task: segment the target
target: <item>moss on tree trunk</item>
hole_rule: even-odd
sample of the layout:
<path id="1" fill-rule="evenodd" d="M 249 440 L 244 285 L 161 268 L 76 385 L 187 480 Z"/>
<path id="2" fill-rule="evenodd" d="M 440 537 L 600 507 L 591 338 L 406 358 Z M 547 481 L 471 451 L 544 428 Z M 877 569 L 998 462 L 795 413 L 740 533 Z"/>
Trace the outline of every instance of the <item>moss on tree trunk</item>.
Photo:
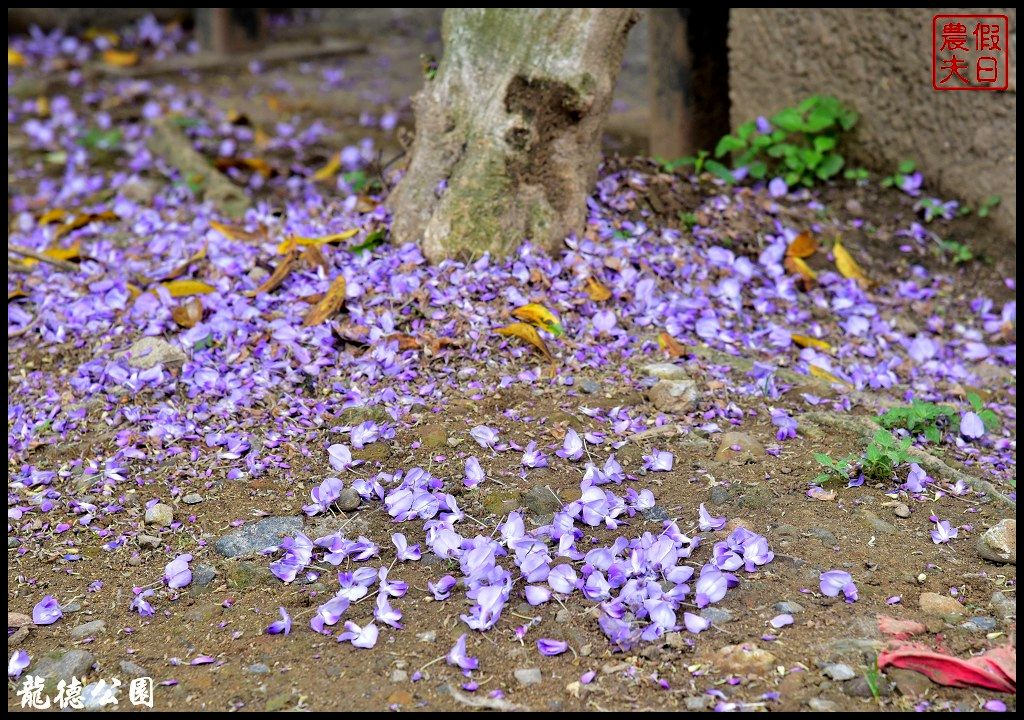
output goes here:
<path id="1" fill-rule="evenodd" d="M 420 243 L 427 258 L 435 263 L 448 256 L 506 255 L 526 239 L 547 250 L 557 247 L 568 234 L 583 230 L 587 197 L 596 179 L 601 139 L 628 31 L 637 18 L 634 9 L 447 9 L 443 21 L 444 55 L 435 75 L 413 99 L 417 127 L 408 169 L 390 197 L 395 241 Z"/>

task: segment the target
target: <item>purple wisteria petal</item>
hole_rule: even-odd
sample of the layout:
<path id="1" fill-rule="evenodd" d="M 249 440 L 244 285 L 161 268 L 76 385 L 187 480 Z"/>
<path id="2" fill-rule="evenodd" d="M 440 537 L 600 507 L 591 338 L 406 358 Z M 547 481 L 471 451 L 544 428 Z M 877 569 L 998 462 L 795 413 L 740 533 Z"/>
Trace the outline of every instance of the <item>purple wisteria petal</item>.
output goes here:
<path id="1" fill-rule="evenodd" d="M 46 594 L 41 601 L 34 606 L 32 615 L 33 621 L 36 625 L 49 625 L 55 623 L 63 617 L 63 613 L 59 602 L 52 596 Z"/>
<path id="2" fill-rule="evenodd" d="M 466 648 L 467 634 L 463 633 L 446 655 L 446 662 L 463 670 L 473 670 L 477 668 L 479 663 L 477 658 L 469 656 Z"/>
<path id="3" fill-rule="evenodd" d="M 291 618 L 284 607 L 280 607 L 279 612 L 281 616 L 281 620 L 272 622 L 265 630 L 265 634 L 290 634 L 292 623 Z"/>
<path id="4" fill-rule="evenodd" d="M 23 650 L 16 650 L 12 655 L 9 661 L 8 672 L 8 676 L 12 678 L 18 678 L 29 665 L 31 659 L 29 654 Z"/>
<path id="5" fill-rule="evenodd" d="M 541 654 L 548 656 L 557 656 L 567 651 L 569 646 L 567 642 L 548 638 L 541 638 L 536 643 L 537 647 Z"/>

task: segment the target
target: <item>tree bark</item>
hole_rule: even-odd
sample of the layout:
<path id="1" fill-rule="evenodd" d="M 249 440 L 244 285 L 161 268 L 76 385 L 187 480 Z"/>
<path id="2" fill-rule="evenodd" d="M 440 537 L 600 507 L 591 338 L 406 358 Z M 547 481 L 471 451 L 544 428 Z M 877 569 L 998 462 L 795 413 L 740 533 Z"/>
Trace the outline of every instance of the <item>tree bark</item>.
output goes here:
<path id="1" fill-rule="evenodd" d="M 631 9 L 449 9 L 443 19 L 444 54 L 435 75 L 413 99 L 416 127 L 408 169 L 388 200 L 393 214 L 392 234 L 397 243 L 419 242 L 427 259 L 433 262 L 449 257 L 509 254 L 526 238 L 547 251 L 556 248 L 569 233 L 582 231 L 586 214 L 586 198 L 595 183 L 602 135 L 629 29 L 638 17 Z"/>

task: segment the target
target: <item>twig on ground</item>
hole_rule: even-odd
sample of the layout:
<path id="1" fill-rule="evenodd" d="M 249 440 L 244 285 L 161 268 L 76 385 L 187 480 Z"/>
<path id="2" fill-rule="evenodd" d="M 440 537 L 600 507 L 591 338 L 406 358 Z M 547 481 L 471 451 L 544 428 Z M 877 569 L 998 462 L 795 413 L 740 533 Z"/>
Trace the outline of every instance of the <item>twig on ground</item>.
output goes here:
<path id="1" fill-rule="evenodd" d="M 519 712 L 526 711 L 529 709 L 514 704 L 501 698 L 477 697 L 463 693 L 451 685 L 447 685 L 446 688 L 453 698 L 458 702 L 470 707 L 511 712 Z"/>

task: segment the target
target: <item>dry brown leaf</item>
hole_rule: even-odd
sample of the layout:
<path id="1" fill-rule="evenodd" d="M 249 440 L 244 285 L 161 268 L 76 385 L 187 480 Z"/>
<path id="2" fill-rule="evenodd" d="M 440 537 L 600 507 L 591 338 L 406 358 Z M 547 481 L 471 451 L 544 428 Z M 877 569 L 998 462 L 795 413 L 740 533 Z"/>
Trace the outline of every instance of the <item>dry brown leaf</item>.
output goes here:
<path id="1" fill-rule="evenodd" d="M 341 165 L 340 153 L 335 153 L 330 159 L 325 166 L 315 172 L 312 177 L 314 181 L 324 181 L 332 179 L 340 169 Z"/>
<path id="2" fill-rule="evenodd" d="M 138 53 L 130 51 L 124 51 L 113 49 L 108 49 L 103 52 L 103 61 L 107 64 L 116 67 L 129 67 L 138 63 L 139 57 Z"/>
<path id="3" fill-rule="evenodd" d="M 688 354 L 686 348 L 664 331 L 659 333 L 658 340 L 659 346 L 668 353 L 671 358 L 682 357 Z"/>
<path id="4" fill-rule="evenodd" d="M 180 277 L 186 273 L 192 264 L 206 258 L 207 252 L 207 247 L 204 243 L 203 247 L 187 259 L 180 265 L 175 268 L 160 280 L 163 281 L 172 280 Z"/>
<path id="5" fill-rule="evenodd" d="M 237 226 L 224 224 L 216 221 L 210 221 L 210 226 L 225 237 L 232 239 L 248 241 L 259 241 L 263 239 L 263 232 L 251 232 Z"/>
<path id="6" fill-rule="evenodd" d="M 201 321 L 203 312 L 203 307 L 199 297 L 194 297 L 189 300 L 180 304 L 172 309 L 172 317 L 177 324 L 183 328 L 190 329 Z"/>
<path id="7" fill-rule="evenodd" d="M 786 257 L 803 258 L 809 257 L 815 253 L 818 247 L 817 242 L 813 235 L 807 232 L 803 232 L 796 236 L 787 248 Z"/>
<path id="8" fill-rule="evenodd" d="M 274 269 L 271 275 L 256 289 L 243 293 L 248 297 L 254 297 L 262 293 L 268 293 L 278 288 L 290 273 L 298 255 L 294 252 L 290 252 L 285 255 Z"/>
<path id="9" fill-rule="evenodd" d="M 300 257 L 309 267 L 314 269 L 318 267 L 322 268 L 326 271 L 330 268 L 319 247 L 313 246 L 308 246 L 303 251 Z"/>
<path id="10" fill-rule="evenodd" d="M 589 298 L 596 302 L 601 302 L 610 298 L 612 294 L 610 290 L 599 281 L 591 276 L 586 279 L 586 292 Z"/>
<path id="11" fill-rule="evenodd" d="M 340 310 L 345 300 L 346 288 L 346 282 L 343 275 L 338 275 L 331 284 L 323 298 L 311 309 L 304 319 L 302 324 L 306 327 L 318 325 L 334 315 Z"/>
<path id="12" fill-rule="evenodd" d="M 517 337 L 527 342 L 532 345 L 540 351 L 546 359 L 553 363 L 556 361 L 534 326 L 524 322 L 517 322 L 498 329 L 495 332 L 499 335 Z"/>

